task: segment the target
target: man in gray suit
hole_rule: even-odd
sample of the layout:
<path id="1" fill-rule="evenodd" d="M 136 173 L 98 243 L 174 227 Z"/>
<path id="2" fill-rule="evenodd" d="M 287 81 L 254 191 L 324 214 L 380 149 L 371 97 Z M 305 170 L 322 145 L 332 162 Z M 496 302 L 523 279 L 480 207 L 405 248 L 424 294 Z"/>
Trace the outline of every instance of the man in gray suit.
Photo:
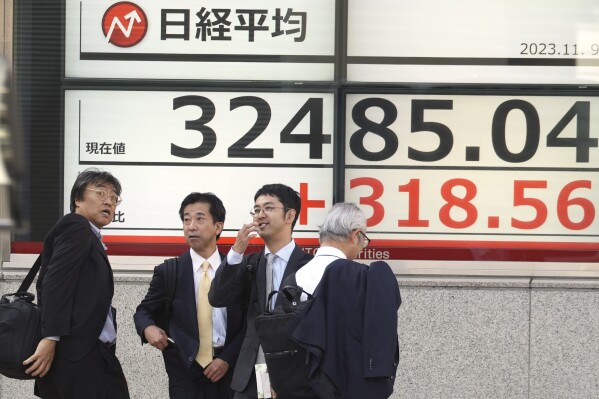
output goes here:
<path id="1" fill-rule="evenodd" d="M 254 204 L 250 212 L 253 218 L 252 222 L 244 225 L 238 233 L 235 243 L 219 268 L 213 280 L 209 294 L 209 300 L 212 306 L 221 307 L 239 303 L 247 309 L 247 331 L 234 372 L 231 386 L 235 392 L 235 398 L 257 398 L 257 388 L 254 370 L 255 364 L 264 362 L 254 324 L 256 317 L 265 311 L 267 294 L 272 290 L 278 290 L 281 282 L 285 277 L 295 272 L 310 260 L 312 256 L 302 251 L 292 239 L 292 232 L 301 209 L 301 200 L 298 193 L 290 187 L 280 184 L 270 184 L 262 187 L 254 196 Z M 258 234 L 265 241 L 265 248 L 258 253 L 242 256 L 248 246 L 250 239 Z M 273 270 L 267 274 L 267 266 Z"/>

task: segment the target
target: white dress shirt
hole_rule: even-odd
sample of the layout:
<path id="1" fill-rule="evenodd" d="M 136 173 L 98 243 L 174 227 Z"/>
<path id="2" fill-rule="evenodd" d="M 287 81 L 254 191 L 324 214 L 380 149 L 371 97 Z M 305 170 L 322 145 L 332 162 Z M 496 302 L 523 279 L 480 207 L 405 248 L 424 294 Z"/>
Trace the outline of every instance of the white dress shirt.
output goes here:
<path id="1" fill-rule="evenodd" d="M 289 261 L 291 255 L 295 248 L 295 243 L 296 242 L 292 241 L 277 252 L 273 261 L 273 271 L 272 282 L 274 290 L 278 290 L 280 286 L 284 272 Z M 265 255 L 272 254 L 272 252 L 265 245 Z M 273 302 L 277 299 L 273 298 Z"/>
<path id="2" fill-rule="evenodd" d="M 103 328 L 99 337 L 99 340 L 106 343 L 112 343 L 116 341 L 117 336 L 112 317 L 112 313 L 111 306 L 109 306 L 107 318 L 106 319 Z M 107 249 L 106 245 L 102 241 L 101 231 L 95 225 L 90 222 L 91 227 L 93 231 L 100 241 L 105 251 Z"/>
<path id="3" fill-rule="evenodd" d="M 325 246 L 319 248 L 316 252 L 314 258 L 296 272 L 295 276 L 297 285 L 303 288 L 303 290 L 311 294 L 313 294 L 321 279 L 325 269 L 329 264 L 338 259 L 347 259 L 344 253 L 338 249 L 333 247 Z M 307 298 L 306 294 L 302 294 L 301 300 L 306 300 Z"/>
<path id="4" fill-rule="evenodd" d="M 292 241 L 284 247 L 280 249 L 277 253 L 273 255 L 271 251 L 265 245 L 265 256 L 275 256 L 273 261 L 272 268 L 272 290 L 279 290 L 283 275 L 291 255 L 295 248 L 295 243 L 292 239 Z M 278 293 L 272 296 L 271 306 L 273 307 L 276 302 Z M 268 289 L 266 291 L 269 295 L 271 291 L 270 287 L 265 287 Z"/>
<path id="5" fill-rule="evenodd" d="M 273 262 L 273 276 L 272 280 L 274 289 L 278 290 L 285 270 L 291 256 L 296 246 L 295 242 L 292 239 L 286 246 L 282 248 L 275 254 L 276 256 Z M 227 255 L 227 260 L 228 264 L 240 264 L 243 258 L 243 254 L 238 254 L 232 247 Z M 267 255 L 272 253 L 266 245 L 264 251 L 266 256 Z"/>
<path id="6" fill-rule="evenodd" d="M 198 288 L 202 273 L 201 265 L 206 260 L 211 264 L 208 270 L 208 272 L 213 280 L 216 271 L 220 265 L 221 261 L 220 255 L 218 249 L 207 259 L 205 259 L 194 251 L 193 249 L 190 249 L 191 260 L 192 259 L 196 305 L 198 302 Z M 226 336 L 227 311 L 226 307 L 222 308 L 213 307 L 213 312 L 212 316 L 213 324 L 213 348 L 224 347 Z"/>

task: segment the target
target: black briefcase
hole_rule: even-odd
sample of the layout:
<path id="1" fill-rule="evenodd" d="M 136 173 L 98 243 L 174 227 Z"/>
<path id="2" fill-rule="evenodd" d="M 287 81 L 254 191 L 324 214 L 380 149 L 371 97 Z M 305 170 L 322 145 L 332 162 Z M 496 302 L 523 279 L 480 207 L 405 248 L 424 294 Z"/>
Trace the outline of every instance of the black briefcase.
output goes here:
<path id="1" fill-rule="evenodd" d="M 290 329 L 305 306 L 313 300 L 312 295 L 305 292 L 300 286 L 288 285 L 281 290 L 270 292 L 266 308 L 270 308 L 270 302 L 275 292 L 285 296 L 283 304 L 258 316 L 255 321 L 255 328 L 263 350 L 271 385 L 279 399 L 318 399 L 317 395 L 311 389 L 309 383 L 310 361 L 310 353 L 290 338 Z M 308 301 L 300 302 L 302 292 L 308 294 Z"/>
<path id="2" fill-rule="evenodd" d="M 25 373 L 26 367 L 22 363 L 34 353 L 41 338 L 41 310 L 34 302 L 34 294 L 26 292 L 38 271 L 41 265 L 41 255 L 40 255 L 16 293 L 2 295 L 0 299 L 0 374 L 10 378 L 21 379 L 34 379 L 31 375 Z"/>

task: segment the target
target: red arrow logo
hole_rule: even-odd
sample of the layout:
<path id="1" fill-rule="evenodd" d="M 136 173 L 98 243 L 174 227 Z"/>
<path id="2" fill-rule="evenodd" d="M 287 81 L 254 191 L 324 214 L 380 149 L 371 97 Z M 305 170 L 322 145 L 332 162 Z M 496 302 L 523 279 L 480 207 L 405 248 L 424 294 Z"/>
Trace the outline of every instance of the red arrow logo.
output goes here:
<path id="1" fill-rule="evenodd" d="M 148 25 L 148 20 L 143 10 L 135 4 L 130 2 L 120 2 L 114 4 L 106 10 L 102 19 L 102 28 L 107 42 L 111 43 L 119 47 L 131 47 L 139 43 L 144 37 L 147 31 Z"/>

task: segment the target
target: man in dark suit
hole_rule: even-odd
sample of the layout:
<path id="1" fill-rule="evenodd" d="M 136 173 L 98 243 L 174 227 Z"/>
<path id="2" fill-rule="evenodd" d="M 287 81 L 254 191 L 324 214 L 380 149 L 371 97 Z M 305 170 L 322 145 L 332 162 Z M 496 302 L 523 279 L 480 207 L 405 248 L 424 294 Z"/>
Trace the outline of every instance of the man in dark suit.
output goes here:
<path id="1" fill-rule="evenodd" d="M 250 212 L 254 221 L 244 225 L 238 233 L 235 243 L 220 267 L 212 283 L 209 295 L 210 303 L 214 306 L 223 306 L 239 304 L 247 309 L 247 330 L 231 385 L 235 393 L 235 398 L 257 398 L 257 387 L 254 369 L 256 364 L 265 363 L 254 324 L 256 317 L 265 311 L 267 294 L 272 290 L 278 290 L 281 281 L 290 274 L 295 272 L 313 257 L 302 251 L 292 239 L 292 231 L 301 210 L 301 200 L 298 193 L 290 187 L 280 184 L 268 184 L 258 190 L 254 197 L 254 204 Z M 264 250 L 243 257 L 251 238 L 259 234 L 266 244 Z M 267 267 L 273 270 L 267 274 Z"/>
<path id="2" fill-rule="evenodd" d="M 219 267 L 224 256 L 219 253 L 216 243 L 223 229 L 226 211 L 220 199 L 212 193 L 191 193 L 182 202 L 179 212 L 185 237 L 190 249 L 178 257 L 175 294 L 172 303 L 169 331 L 165 331 L 157 325 L 162 316 L 165 293 L 165 263 L 156 266 L 147 295 L 137 308 L 134 318 L 137 331 L 142 340 L 162 351 L 169 380 L 169 394 L 172 399 L 224 399 L 234 397 L 230 386 L 231 378 L 242 343 L 243 312 L 239 305 L 210 309 L 210 314 L 204 316 L 197 312 L 207 301 L 209 282 Z M 210 353 L 204 362 L 200 354 L 205 346 Z M 205 322 L 208 330 L 206 339 L 200 334 Z M 207 283 L 204 294 L 200 291 L 203 283 Z M 203 266 L 207 267 L 205 276 Z"/>
<path id="3" fill-rule="evenodd" d="M 37 284 L 38 300 L 42 310 L 42 339 L 33 355 L 23 362 L 30 367 L 26 371 L 36 378 L 36 395 L 46 398 L 89 398 L 116 399 L 129 398 L 126 380 L 119 362 L 115 355 L 116 331 L 116 313 L 111 304 L 114 291 L 112 270 L 101 241 L 100 229 L 113 221 L 116 207 L 121 201 L 121 186 L 119 181 L 109 173 L 91 168 L 79 174 L 71 190 L 70 203 L 71 213 L 61 218 L 48 234 L 44 242 L 41 268 Z"/>
<path id="4" fill-rule="evenodd" d="M 389 397 L 392 393 L 399 358 L 397 324 L 397 314 L 401 301 L 397 280 L 388 264 L 382 261 L 374 262 L 370 266 L 352 261 L 370 242 L 365 233 L 367 225 L 364 213 L 354 203 L 338 203 L 331 208 L 320 228 L 321 247 L 317 251 L 314 258 L 295 274 L 295 282 L 307 292 L 314 294 L 314 299 L 308 304 L 292 334 L 293 339 L 311 353 L 311 369 L 309 385 L 319 398 L 380 399 Z"/>

